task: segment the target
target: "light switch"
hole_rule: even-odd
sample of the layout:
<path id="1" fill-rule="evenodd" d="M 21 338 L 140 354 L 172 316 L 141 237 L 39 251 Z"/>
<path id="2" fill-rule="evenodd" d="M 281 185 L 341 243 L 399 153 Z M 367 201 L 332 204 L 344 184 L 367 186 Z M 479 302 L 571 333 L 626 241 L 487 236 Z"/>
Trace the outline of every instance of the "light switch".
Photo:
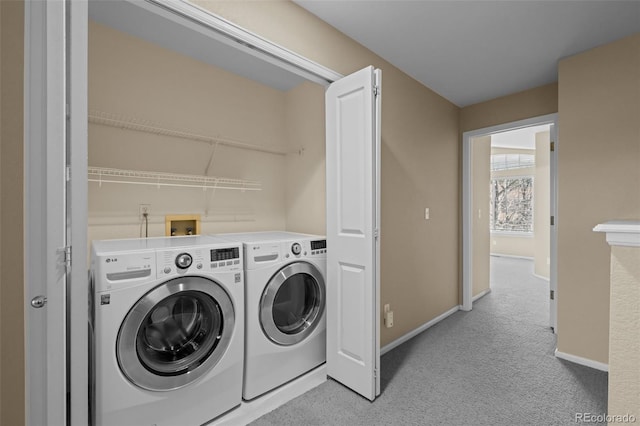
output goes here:
<path id="1" fill-rule="evenodd" d="M 429 208 L 425 208 L 425 212 L 424 214 L 425 220 L 429 220 L 430 218 L 430 210 Z"/>

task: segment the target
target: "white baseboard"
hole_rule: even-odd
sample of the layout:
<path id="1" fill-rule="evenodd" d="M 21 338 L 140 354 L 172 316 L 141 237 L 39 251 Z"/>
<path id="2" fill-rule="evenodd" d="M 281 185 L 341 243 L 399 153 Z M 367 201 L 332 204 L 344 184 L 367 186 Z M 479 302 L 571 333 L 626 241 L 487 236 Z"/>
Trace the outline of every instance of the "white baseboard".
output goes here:
<path id="1" fill-rule="evenodd" d="M 491 288 L 489 288 L 474 296 L 473 295 L 472 302 L 474 302 L 484 296 L 490 293 L 491 292 Z"/>
<path id="2" fill-rule="evenodd" d="M 208 426 L 232 426 L 245 425 L 274 410 L 284 404 L 318 386 L 327 380 L 326 365 L 323 364 L 310 372 L 262 396 L 251 401 L 242 401 L 241 405 L 219 418 L 208 424 Z"/>
<path id="3" fill-rule="evenodd" d="M 533 273 L 533 276 L 542 280 L 549 282 L 550 280 L 550 278 L 548 277 L 546 277 Z"/>
<path id="4" fill-rule="evenodd" d="M 383 355 L 393 349 L 402 344 L 434 325 L 456 312 L 461 309 L 459 305 L 451 309 L 436 317 L 424 324 L 404 335 L 381 348 L 380 354 Z"/>
<path id="5" fill-rule="evenodd" d="M 608 372 L 608 364 L 603 363 L 589 359 L 561 352 L 556 349 L 555 352 L 555 357 L 572 362 L 578 364 L 599 370 L 606 372 Z"/>

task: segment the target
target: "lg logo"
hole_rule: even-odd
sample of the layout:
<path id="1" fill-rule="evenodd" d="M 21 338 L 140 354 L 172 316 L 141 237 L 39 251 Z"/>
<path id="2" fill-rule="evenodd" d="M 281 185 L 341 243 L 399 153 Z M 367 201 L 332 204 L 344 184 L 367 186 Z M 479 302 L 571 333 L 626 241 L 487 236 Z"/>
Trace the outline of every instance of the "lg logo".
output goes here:
<path id="1" fill-rule="evenodd" d="M 106 261 L 106 263 L 116 262 L 119 260 L 116 258 L 107 258 Z"/>

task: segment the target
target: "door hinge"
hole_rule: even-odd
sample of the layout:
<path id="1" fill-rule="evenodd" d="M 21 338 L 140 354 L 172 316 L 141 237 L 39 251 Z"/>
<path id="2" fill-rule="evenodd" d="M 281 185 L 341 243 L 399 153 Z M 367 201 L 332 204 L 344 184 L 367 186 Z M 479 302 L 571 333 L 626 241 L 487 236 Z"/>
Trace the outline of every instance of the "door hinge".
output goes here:
<path id="1" fill-rule="evenodd" d="M 378 239 L 379 237 L 379 230 L 377 227 L 375 230 L 374 228 L 373 234 L 375 239 Z"/>
<path id="2" fill-rule="evenodd" d="M 377 378 L 378 376 L 378 369 L 376 369 L 378 368 L 374 369 L 373 374 L 374 374 L 374 378 Z"/>
<path id="3" fill-rule="evenodd" d="M 555 151 L 555 143 L 556 142 L 552 141 L 550 143 L 550 151 L 553 152 Z"/>
<path id="4" fill-rule="evenodd" d="M 71 178 L 71 168 L 70 166 L 66 166 L 65 171 L 65 177 L 67 182 L 69 182 Z"/>
<path id="5" fill-rule="evenodd" d="M 72 253 L 71 246 L 65 246 L 67 247 L 62 247 L 57 250 L 58 253 L 60 257 L 59 264 L 64 265 L 66 269 L 67 272 L 70 272 L 71 268 L 72 257 Z"/>
<path id="6" fill-rule="evenodd" d="M 551 226 L 555 225 L 555 218 L 556 217 L 552 216 L 550 218 L 550 225 L 553 225 Z"/>
<path id="7" fill-rule="evenodd" d="M 373 94 L 374 96 L 378 96 L 379 92 L 379 86 L 375 85 L 373 87 Z"/>
<path id="8" fill-rule="evenodd" d="M 66 104 L 65 107 L 65 115 L 67 120 L 70 119 L 70 108 L 69 104 Z"/>
<path id="9" fill-rule="evenodd" d="M 554 300 L 555 298 L 555 294 L 554 290 L 550 290 L 550 300 Z"/>

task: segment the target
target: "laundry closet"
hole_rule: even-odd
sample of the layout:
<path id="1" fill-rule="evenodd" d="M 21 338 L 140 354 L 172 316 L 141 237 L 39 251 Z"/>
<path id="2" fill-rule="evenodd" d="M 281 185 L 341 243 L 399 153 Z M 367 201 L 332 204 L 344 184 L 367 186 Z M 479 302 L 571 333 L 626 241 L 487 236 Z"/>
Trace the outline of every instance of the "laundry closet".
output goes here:
<path id="1" fill-rule="evenodd" d="M 89 167 L 88 242 L 101 239 L 150 237 L 194 233 L 206 234 L 268 230 L 285 230 L 317 234 L 325 234 L 325 160 L 324 87 L 270 65 L 240 58 L 243 54 L 229 47 L 226 52 L 207 51 L 213 43 L 205 43 L 194 33 L 175 25 L 170 27 L 95 12 L 90 15 L 88 57 L 88 163 Z M 205 62 L 220 61 L 225 54 L 232 67 L 241 68 L 242 75 Z M 171 218 L 194 220 L 180 230 L 167 224 Z M 148 40 L 165 41 L 183 51 L 171 50 Z M 144 38 L 119 30 L 141 34 Z"/>

